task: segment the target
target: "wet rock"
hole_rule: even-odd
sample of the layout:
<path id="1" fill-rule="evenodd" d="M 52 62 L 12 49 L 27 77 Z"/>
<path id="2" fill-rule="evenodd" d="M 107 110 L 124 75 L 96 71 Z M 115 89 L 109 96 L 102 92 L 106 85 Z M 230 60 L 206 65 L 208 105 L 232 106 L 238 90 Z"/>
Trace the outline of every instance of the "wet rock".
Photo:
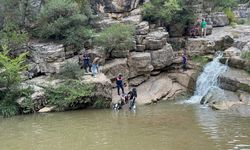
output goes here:
<path id="1" fill-rule="evenodd" d="M 250 105 L 238 104 L 234 105 L 230 108 L 230 111 L 234 113 L 243 117 L 250 117 Z"/>
<path id="2" fill-rule="evenodd" d="M 116 59 L 109 61 L 103 66 L 101 66 L 100 71 L 106 75 L 107 77 L 107 78 L 111 79 L 115 79 L 118 75 L 120 73 L 125 77 L 123 78 L 128 78 L 129 76 L 129 69 L 127 63 L 127 59 L 125 58 L 123 59 Z"/>
<path id="3" fill-rule="evenodd" d="M 228 70 L 219 77 L 220 87 L 227 90 L 233 91 L 242 90 L 240 91 L 250 92 L 250 78 L 248 73 L 243 70 L 229 68 Z"/>
<path id="4" fill-rule="evenodd" d="M 196 84 L 197 74 L 196 72 L 198 71 L 194 70 L 189 70 L 185 72 L 183 72 L 169 73 L 168 76 L 169 74 L 169 79 L 170 77 L 173 81 L 178 83 L 189 90 L 189 91 L 193 92 L 195 90 Z"/>
<path id="5" fill-rule="evenodd" d="M 46 113 L 54 111 L 56 107 L 54 106 L 50 106 L 52 107 L 45 107 L 39 110 L 38 112 L 41 113 Z"/>
<path id="6" fill-rule="evenodd" d="M 151 57 L 150 53 L 145 52 L 145 53 L 136 52 L 132 52 L 129 57 L 128 61 L 129 71 L 129 78 L 133 78 L 140 75 L 145 75 L 150 74 L 150 73 L 153 69 L 153 67 L 151 63 Z"/>
<path id="7" fill-rule="evenodd" d="M 169 44 L 168 44 L 163 47 L 163 48 L 159 50 L 149 52 L 151 53 L 152 64 L 154 68 L 154 69 L 158 70 L 159 69 L 165 68 L 167 66 L 171 65 L 173 62 L 173 50 L 171 45 Z"/>

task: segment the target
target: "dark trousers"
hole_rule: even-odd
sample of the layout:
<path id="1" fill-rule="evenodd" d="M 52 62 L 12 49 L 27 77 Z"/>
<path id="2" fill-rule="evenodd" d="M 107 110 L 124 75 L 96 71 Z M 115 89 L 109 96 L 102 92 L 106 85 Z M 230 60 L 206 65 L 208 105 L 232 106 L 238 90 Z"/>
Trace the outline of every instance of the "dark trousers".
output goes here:
<path id="1" fill-rule="evenodd" d="M 186 71 L 187 70 L 186 63 L 183 63 L 182 67 L 183 71 Z"/>
<path id="2" fill-rule="evenodd" d="M 83 65 L 84 70 L 85 68 L 85 72 L 89 72 L 87 71 L 91 72 L 91 68 L 90 61 L 88 60 L 84 60 Z"/>
<path id="3" fill-rule="evenodd" d="M 117 91 L 119 96 L 120 94 L 120 89 L 121 89 L 123 94 L 124 94 L 124 90 L 123 86 L 119 85 L 117 85 Z"/>

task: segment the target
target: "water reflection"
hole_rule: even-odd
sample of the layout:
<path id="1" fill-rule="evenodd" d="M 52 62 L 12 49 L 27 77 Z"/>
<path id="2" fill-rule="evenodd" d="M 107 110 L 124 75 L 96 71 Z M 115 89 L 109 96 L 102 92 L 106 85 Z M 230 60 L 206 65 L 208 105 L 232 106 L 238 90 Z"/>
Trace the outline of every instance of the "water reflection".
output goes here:
<path id="1" fill-rule="evenodd" d="M 51 150 L 100 150 L 113 150 L 117 149 L 122 150 L 132 149 L 141 150 L 196 150 L 227 149 L 249 149 L 250 121 L 246 118 L 239 118 L 232 115 L 211 111 L 210 109 L 198 107 L 193 105 L 168 103 L 160 103 L 152 106 L 139 107 L 135 113 L 127 110 L 116 111 L 108 110 L 87 110 L 59 113 L 21 116 L 5 119 L 0 119 L 0 149 L 7 150 L 14 150 L 18 149 L 29 150 L 42 150 L 46 149 Z"/>
<path id="2" fill-rule="evenodd" d="M 214 111 L 210 109 L 212 108 L 207 107 L 203 107 L 197 106 L 196 109 L 196 117 L 198 118 L 199 122 L 200 125 L 204 133 L 208 134 L 213 141 L 215 141 L 216 146 L 221 149 L 250 149 L 250 127 L 249 129 L 250 122 L 250 118 L 248 118 L 240 117 L 234 114 L 227 111 Z"/>

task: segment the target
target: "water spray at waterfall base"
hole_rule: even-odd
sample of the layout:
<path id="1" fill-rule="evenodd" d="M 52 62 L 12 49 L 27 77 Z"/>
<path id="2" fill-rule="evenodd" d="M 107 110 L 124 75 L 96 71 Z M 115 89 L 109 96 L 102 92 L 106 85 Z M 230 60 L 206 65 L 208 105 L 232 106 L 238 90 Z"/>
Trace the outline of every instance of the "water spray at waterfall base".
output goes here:
<path id="1" fill-rule="evenodd" d="M 187 103 L 200 103 L 200 102 L 202 99 L 210 90 L 219 88 L 219 86 L 218 77 L 225 72 L 226 72 L 227 68 L 228 68 L 227 65 L 221 64 L 219 61 L 219 59 L 223 57 L 223 53 L 221 52 L 217 52 L 214 57 L 213 61 L 212 61 L 205 65 L 203 71 L 198 78 L 196 82 L 196 89 L 194 95 L 188 100 L 184 102 Z"/>

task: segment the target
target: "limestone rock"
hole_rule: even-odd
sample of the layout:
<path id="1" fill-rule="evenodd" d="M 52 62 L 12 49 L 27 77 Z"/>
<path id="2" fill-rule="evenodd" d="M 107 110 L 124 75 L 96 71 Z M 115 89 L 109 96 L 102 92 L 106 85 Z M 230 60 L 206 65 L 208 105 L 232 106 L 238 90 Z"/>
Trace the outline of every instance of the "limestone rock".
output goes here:
<path id="1" fill-rule="evenodd" d="M 170 73 L 168 74 L 169 76 L 173 81 L 178 83 L 189 90 L 189 91 L 193 92 L 195 90 L 196 84 L 197 75 L 196 70 L 188 70 L 184 72 L 180 72 Z"/>
<path id="2" fill-rule="evenodd" d="M 223 56 L 227 57 L 240 56 L 241 51 L 239 51 L 241 50 L 235 47 L 231 47 L 227 49 L 224 51 L 224 53 L 225 55 Z"/>
<path id="3" fill-rule="evenodd" d="M 129 76 L 129 69 L 127 63 L 127 59 L 125 58 L 123 59 L 115 59 L 108 62 L 103 66 L 101 66 L 100 71 L 106 75 L 107 77 L 107 78 L 111 79 L 115 79 L 118 75 L 120 73 L 125 77 L 123 78 L 128 78 Z"/>
<path id="4" fill-rule="evenodd" d="M 101 58 L 100 59 L 99 63 L 101 64 L 99 65 L 104 65 L 106 61 L 107 57 L 105 53 L 105 52 L 104 48 L 100 47 L 95 47 L 92 49 L 87 50 L 87 51 L 89 54 L 92 61 L 97 57 Z"/>
<path id="5" fill-rule="evenodd" d="M 117 13 L 128 12 L 138 7 L 139 1 L 137 0 L 107 0 L 101 1 L 95 0 L 91 0 L 92 7 L 93 6 L 95 7 L 93 8 L 100 12 L 105 13 Z"/>
<path id="6" fill-rule="evenodd" d="M 45 107 L 39 110 L 38 112 L 41 113 L 46 113 L 51 112 L 57 107 L 53 106 L 50 106 L 52 107 Z"/>
<path id="7" fill-rule="evenodd" d="M 146 46 L 146 50 L 157 50 L 163 48 L 164 44 L 165 45 L 167 41 L 168 34 L 167 32 L 159 31 L 152 31 L 154 32 L 150 32 L 143 41 L 143 44 L 147 45 Z"/>
<path id="8" fill-rule="evenodd" d="M 139 35 L 145 35 L 149 33 L 149 23 L 146 21 L 144 21 L 140 23 L 136 26 L 136 34 Z"/>
<path id="9" fill-rule="evenodd" d="M 158 70 L 156 69 L 161 69 L 172 64 L 173 62 L 173 50 L 171 45 L 170 44 L 166 44 L 168 45 L 165 45 L 162 49 L 154 51 L 151 51 L 151 54 L 152 64 L 154 68 L 154 69 Z"/>
<path id="10" fill-rule="evenodd" d="M 235 69 L 229 69 L 219 77 L 220 87 L 227 90 L 233 91 L 242 90 L 240 91 L 250 92 L 250 78 L 248 73 L 243 70 Z"/>
<path id="11" fill-rule="evenodd" d="M 129 50 L 112 50 L 111 54 L 111 58 L 126 58 L 128 56 L 129 52 Z"/>
<path id="12" fill-rule="evenodd" d="M 211 20 L 213 23 L 213 27 L 221 27 L 229 25 L 229 21 L 227 15 L 224 13 L 218 13 L 220 12 L 211 14 Z"/>
<path id="13" fill-rule="evenodd" d="M 233 105 L 230 109 L 230 111 L 237 115 L 239 115 L 243 117 L 250 117 L 250 105 L 240 104 L 237 104 Z"/>
<path id="14" fill-rule="evenodd" d="M 153 102 L 157 101 L 168 95 L 170 92 L 172 88 L 172 80 L 169 78 L 168 77 L 166 73 L 164 73 L 157 76 L 153 77 L 152 77 L 148 80 L 137 87 L 137 94 L 138 92 L 137 103 L 140 104 L 149 104 Z"/>
<path id="15" fill-rule="evenodd" d="M 141 84 L 149 79 L 149 75 L 140 75 L 142 76 L 138 76 L 134 78 L 129 80 L 129 85 L 132 86 L 137 86 Z"/>
<path id="16" fill-rule="evenodd" d="M 129 69 L 129 78 L 133 78 L 137 76 L 146 74 L 150 74 L 150 73 L 153 69 L 153 67 L 151 63 L 151 57 L 150 53 L 145 52 L 145 53 L 136 52 L 132 52 L 130 56 L 129 57 L 128 61 Z"/>
<path id="17" fill-rule="evenodd" d="M 88 75 L 84 76 L 82 80 L 81 81 L 82 83 L 87 84 L 93 85 L 95 90 L 93 93 L 93 97 L 96 99 L 103 99 L 107 104 L 111 102 L 112 98 L 112 84 L 110 80 L 102 73 L 98 73 L 96 78 L 91 77 L 93 76 Z"/>
<path id="18" fill-rule="evenodd" d="M 30 44 L 31 50 L 31 56 L 33 61 L 37 63 L 45 62 L 49 63 L 54 62 L 61 62 L 65 60 L 65 52 L 64 48 L 62 44 L 48 43 L 32 43 Z"/>

